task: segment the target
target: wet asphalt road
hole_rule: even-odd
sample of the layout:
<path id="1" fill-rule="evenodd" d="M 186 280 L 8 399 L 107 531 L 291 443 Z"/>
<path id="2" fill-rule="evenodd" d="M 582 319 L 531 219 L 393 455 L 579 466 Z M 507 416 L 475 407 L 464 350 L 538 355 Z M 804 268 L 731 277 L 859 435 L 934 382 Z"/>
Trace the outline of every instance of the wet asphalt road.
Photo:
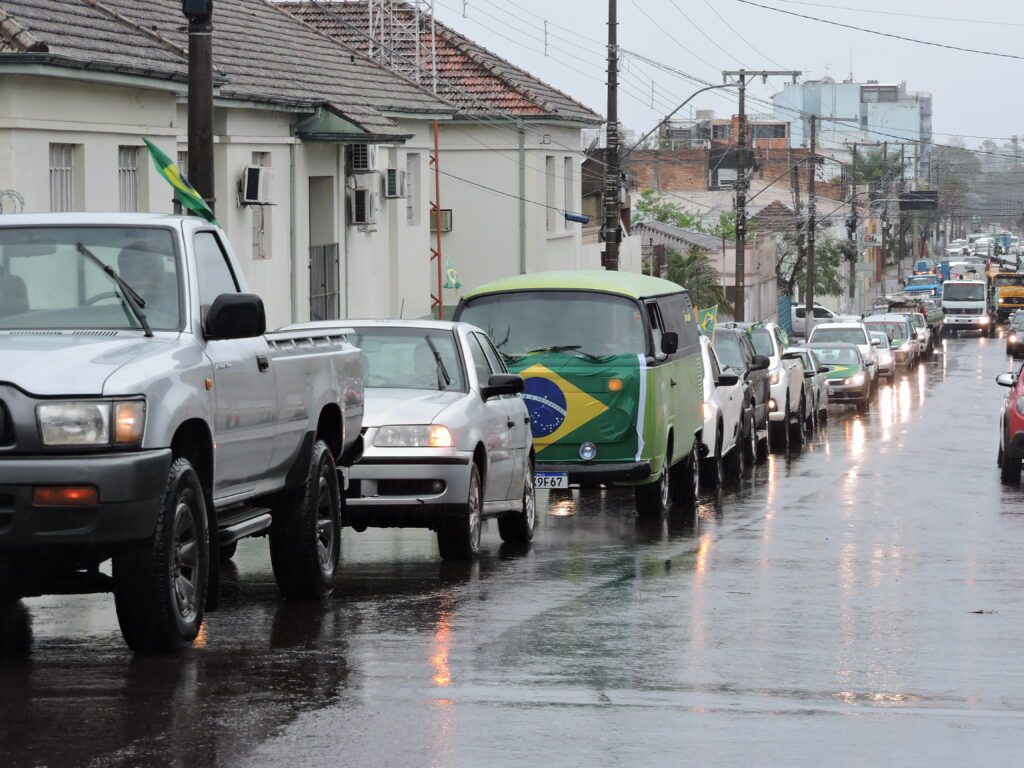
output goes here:
<path id="1" fill-rule="evenodd" d="M 209 617 L 196 646 L 179 657 L 134 660 L 123 645 L 108 596 L 26 600 L 9 627 L 0 672 L 0 766 L 265 766 L 772 765 L 1017 766 L 1024 758 L 1024 492 L 1001 488 L 995 461 L 1000 390 L 993 378 L 1009 366 L 1000 340 L 968 338 L 946 342 L 948 353 L 884 389 L 867 417 L 840 408 L 804 451 L 761 465 L 739 486 L 665 522 L 638 524 L 629 494 L 619 491 L 540 497 L 547 511 L 530 552 L 505 551 L 492 522 L 485 531 L 485 555 L 465 568 L 439 564 L 432 535 L 421 530 L 345 532 L 340 588 L 326 605 L 286 605 L 279 602 L 262 539 L 244 542 L 228 575 L 223 609 Z"/>

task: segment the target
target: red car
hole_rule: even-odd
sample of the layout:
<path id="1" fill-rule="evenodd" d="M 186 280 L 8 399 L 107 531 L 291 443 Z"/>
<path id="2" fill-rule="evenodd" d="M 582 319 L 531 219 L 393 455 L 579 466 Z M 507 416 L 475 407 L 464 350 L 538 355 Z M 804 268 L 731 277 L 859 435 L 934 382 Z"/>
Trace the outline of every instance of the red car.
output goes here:
<path id="1" fill-rule="evenodd" d="M 998 463 L 1001 469 L 1001 479 L 1004 484 L 1019 485 L 1024 457 L 1024 379 L 1021 375 L 1023 368 L 1016 373 L 1004 373 L 997 377 L 997 383 L 1010 389 L 1004 402 L 1001 418 Z"/>

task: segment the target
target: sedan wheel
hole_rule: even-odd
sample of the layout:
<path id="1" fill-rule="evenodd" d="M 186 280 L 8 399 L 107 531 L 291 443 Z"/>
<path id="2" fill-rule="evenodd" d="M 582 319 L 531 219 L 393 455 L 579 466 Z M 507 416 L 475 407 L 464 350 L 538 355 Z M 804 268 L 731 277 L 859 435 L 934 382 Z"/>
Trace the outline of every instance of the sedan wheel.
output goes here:
<path id="1" fill-rule="evenodd" d="M 471 560 L 479 554 L 482 528 L 483 486 L 479 468 L 473 463 L 471 470 L 467 503 L 460 512 L 444 522 L 437 533 L 439 553 L 443 560 Z"/>
<path id="2" fill-rule="evenodd" d="M 537 519 L 535 494 L 532 464 L 529 464 L 525 473 L 525 478 L 521 511 L 499 518 L 498 522 L 499 534 L 502 540 L 507 543 L 522 544 L 530 542 L 533 538 Z"/>

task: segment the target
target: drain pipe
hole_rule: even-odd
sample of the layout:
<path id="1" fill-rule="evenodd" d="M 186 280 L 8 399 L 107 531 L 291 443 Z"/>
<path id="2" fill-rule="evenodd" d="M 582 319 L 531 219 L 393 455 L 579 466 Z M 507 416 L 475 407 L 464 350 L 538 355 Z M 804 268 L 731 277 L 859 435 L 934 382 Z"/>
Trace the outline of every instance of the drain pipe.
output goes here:
<path id="1" fill-rule="evenodd" d="M 290 279 L 291 301 L 291 323 L 298 322 L 297 303 L 297 267 L 298 263 L 296 226 L 297 218 L 296 185 L 297 165 L 296 155 L 297 151 L 296 144 L 296 138 L 293 131 L 292 140 L 290 144 L 290 212 L 290 260 L 291 272 Z"/>
<path id="2" fill-rule="evenodd" d="M 517 118 L 519 161 L 519 268 L 520 274 L 527 274 L 526 230 L 526 161 L 525 128 L 522 118 Z"/>

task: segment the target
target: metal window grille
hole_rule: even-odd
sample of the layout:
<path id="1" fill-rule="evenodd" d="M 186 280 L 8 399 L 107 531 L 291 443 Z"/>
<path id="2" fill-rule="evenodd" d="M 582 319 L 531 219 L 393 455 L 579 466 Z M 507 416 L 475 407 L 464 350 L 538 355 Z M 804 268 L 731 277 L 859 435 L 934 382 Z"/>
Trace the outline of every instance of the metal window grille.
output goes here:
<path id="1" fill-rule="evenodd" d="M 138 148 L 131 146 L 121 146 L 118 150 L 118 175 L 120 212 L 137 212 L 139 208 L 138 163 Z"/>
<path id="2" fill-rule="evenodd" d="M 55 212 L 68 212 L 73 210 L 75 202 L 74 197 L 74 155 L 75 145 L 69 144 L 50 144 L 49 171 L 50 195 L 50 211 Z"/>
<path id="3" fill-rule="evenodd" d="M 339 244 L 335 243 L 310 247 L 310 321 L 336 320 L 340 318 Z"/>
<path id="4" fill-rule="evenodd" d="M 406 158 L 406 210 L 407 224 L 412 225 L 416 223 L 416 208 L 418 204 L 417 196 L 418 186 L 418 176 L 417 178 L 419 154 L 409 154 Z"/>

